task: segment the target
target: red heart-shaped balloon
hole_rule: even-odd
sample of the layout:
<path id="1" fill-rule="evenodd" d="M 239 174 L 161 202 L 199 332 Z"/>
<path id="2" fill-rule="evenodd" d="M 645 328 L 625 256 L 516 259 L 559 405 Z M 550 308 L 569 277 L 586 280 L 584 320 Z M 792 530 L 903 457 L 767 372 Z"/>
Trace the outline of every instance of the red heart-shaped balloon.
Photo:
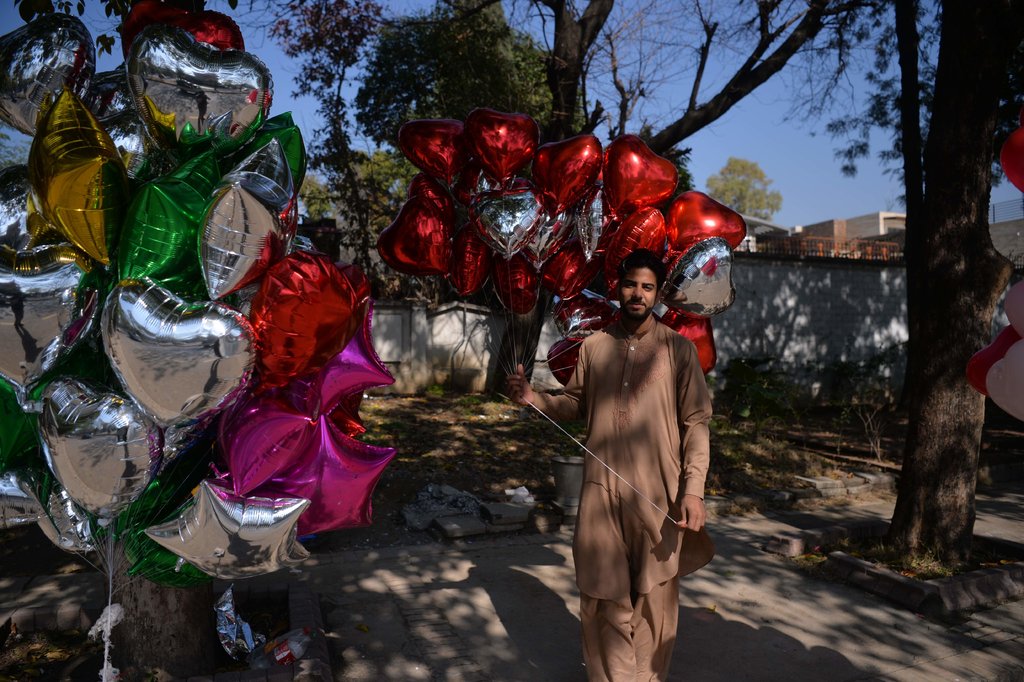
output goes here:
<path id="1" fill-rule="evenodd" d="M 545 263 L 542 269 L 542 284 L 549 291 L 564 299 L 572 298 L 580 294 L 601 270 L 604 257 L 596 256 L 588 261 L 577 238 L 572 238 L 553 256 Z"/>
<path id="2" fill-rule="evenodd" d="M 509 260 L 495 259 L 493 267 L 493 279 L 495 290 L 501 303 L 509 310 L 516 314 L 523 314 L 532 310 L 538 299 L 538 289 L 539 277 L 533 265 L 521 254 L 517 254 Z"/>
<path id="3" fill-rule="evenodd" d="M 165 24 L 186 30 L 199 42 L 208 44 L 221 50 L 229 49 L 244 50 L 244 39 L 238 25 L 227 15 L 214 11 L 191 12 L 183 8 L 157 0 L 141 0 L 133 4 L 123 23 L 121 30 L 122 45 L 124 56 L 128 55 L 131 45 L 138 33 L 151 24 Z"/>
<path id="4" fill-rule="evenodd" d="M 467 155 L 463 143 L 462 135 L 464 126 L 462 122 L 454 119 L 420 119 L 407 122 L 400 127 L 398 134 L 398 145 L 402 152 L 417 168 L 450 184 L 466 163 Z"/>
<path id="5" fill-rule="evenodd" d="M 1000 162 L 1006 176 L 1016 188 L 1024 192 L 1024 126 L 1012 132 L 1002 146 L 1000 152 Z"/>
<path id="6" fill-rule="evenodd" d="M 690 191 L 682 194 L 673 201 L 666 213 L 666 222 L 668 242 L 671 249 L 682 252 L 686 250 L 695 243 L 711 237 L 722 237 L 732 249 L 736 249 L 746 236 L 747 231 L 745 222 L 740 214 L 703 193 L 695 191 Z"/>
<path id="7" fill-rule="evenodd" d="M 434 179 L 422 173 L 414 177 L 409 186 L 409 197 L 392 223 L 379 234 L 377 244 L 377 250 L 383 260 L 393 269 L 406 274 L 425 276 L 447 274 L 451 254 L 451 236 L 454 230 L 455 218 L 454 202 L 450 194 Z"/>
<path id="8" fill-rule="evenodd" d="M 594 184 L 600 172 L 603 161 L 601 144 L 594 135 L 581 135 L 561 141 L 545 144 L 538 148 L 533 158 L 532 176 L 535 187 L 544 204 L 546 210 L 552 214 L 560 213 L 583 197 L 586 190 Z"/>
<path id="9" fill-rule="evenodd" d="M 665 253 L 666 227 L 664 218 L 659 210 L 653 207 L 644 207 L 631 214 L 613 233 L 605 251 L 605 266 L 604 271 L 606 283 L 610 291 L 614 291 L 618 280 L 617 269 L 622 260 L 632 252 L 638 249 L 648 249 L 660 257 Z"/>
<path id="10" fill-rule="evenodd" d="M 567 384 L 575 371 L 582 339 L 576 338 L 565 338 L 557 341 L 549 347 L 547 354 L 548 368 L 554 376 L 563 386 Z"/>
<path id="11" fill-rule="evenodd" d="M 533 156 L 539 141 L 539 129 L 535 121 L 527 114 L 505 113 L 486 108 L 476 108 L 468 114 L 465 123 L 465 134 L 469 150 L 479 162 L 482 168 L 496 180 L 503 182 L 528 163 Z"/>
<path id="12" fill-rule="evenodd" d="M 1023 337 L 1011 326 L 1007 326 L 997 335 L 991 343 L 974 354 L 967 363 L 966 372 L 968 381 L 975 390 L 984 395 L 988 395 L 987 382 L 987 376 L 990 369 L 996 362 L 1004 357 L 1009 349 Z"/>
<path id="13" fill-rule="evenodd" d="M 669 309 L 661 316 L 660 321 L 664 324 L 693 342 L 696 347 L 703 374 L 706 374 L 712 370 L 717 362 L 717 353 L 713 336 L 713 331 L 710 318 L 701 318 L 689 316 L 675 309 Z"/>
<path id="14" fill-rule="evenodd" d="M 619 317 L 618 309 L 606 298 L 587 291 L 584 295 L 559 301 L 552 310 L 556 328 L 563 337 L 582 338 L 608 326 Z"/>
<path id="15" fill-rule="evenodd" d="M 457 233 L 454 239 L 450 266 L 448 276 L 449 280 L 460 296 L 467 296 L 480 290 L 489 277 L 492 265 L 493 253 L 491 249 L 478 235 L 476 230 L 473 226 L 467 225 Z"/>
<path id="16" fill-rule="evenodd" d="M 621 217 L 641 207 L 658 205 L 673 196 L 678 180 L 678 171 L 672 162 L 656 154 L 637 135 L 621 135 L 611 142 L 605 154 L 603 173 L 605 198 L 612 212 Z"/>

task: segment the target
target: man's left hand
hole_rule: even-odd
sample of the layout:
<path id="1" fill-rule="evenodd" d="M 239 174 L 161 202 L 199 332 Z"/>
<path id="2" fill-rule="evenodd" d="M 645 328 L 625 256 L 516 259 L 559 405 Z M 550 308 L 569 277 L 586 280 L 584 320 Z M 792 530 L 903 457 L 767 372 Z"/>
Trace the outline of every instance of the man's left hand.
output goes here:
<path id="1" fill-rule="evenodd" d="M 705 525 L 706 517 L 706 510 L 704 501 L 699 497 L 687 494 L 682 497 L 682 518 L 677 524 L 678 527 L 694 531 L 698 531 Z"/>

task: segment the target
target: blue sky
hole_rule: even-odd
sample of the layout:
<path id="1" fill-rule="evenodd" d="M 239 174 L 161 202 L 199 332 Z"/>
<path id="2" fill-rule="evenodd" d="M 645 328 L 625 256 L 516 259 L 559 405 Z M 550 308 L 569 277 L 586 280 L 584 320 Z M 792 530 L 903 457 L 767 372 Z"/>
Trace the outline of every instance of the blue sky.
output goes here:
<path id="1" fill-rule="evenodd" d="M 706 179 L 720 170 L 730 156 L 748 159 L 758 163 L 783 197 L 782 209 L 775 215 L 774 222 L 788 227 L 835 218 L 851 217 L 876 211 L 903 210 L 897 199 L 901 192 L 897 181 L 872 159 L 861 163 L 858 174 L 852 178 L 843 176 L 833 154 L 838 143 L 823 132 L 824 122 L 811 123 L 785 120 L 791 101 L 783 80 L 776 78 L 742 101 L 722 118 L 684 142 L 692 151 L 690 167 L 698 190 L 703 189 Z M 315 102 L 310 97 L 299 100 L 292 96 L 293 80 L 298 75 L 298 66 L 288 60 L 272 40 L 258 29 L 243 25 L 247 50 L 259 57 L 270 67 L 274 81 L 274 114 L 290 110 L 308 138 L 319 125 Z M 10 0 L 0 0 L 4 33 L 22 24 Z M 993 190 L 993 202 L 1021 199 L 1021 193 L 1008 182 Z M 95 19 L 87 18 L 86 23 L 94 34 L 109 29 L 110 23 L 102 17 Z M 102 57 L 98 66 L 100 71 L 116 68 L 120 63 L 120 55 Z"/>

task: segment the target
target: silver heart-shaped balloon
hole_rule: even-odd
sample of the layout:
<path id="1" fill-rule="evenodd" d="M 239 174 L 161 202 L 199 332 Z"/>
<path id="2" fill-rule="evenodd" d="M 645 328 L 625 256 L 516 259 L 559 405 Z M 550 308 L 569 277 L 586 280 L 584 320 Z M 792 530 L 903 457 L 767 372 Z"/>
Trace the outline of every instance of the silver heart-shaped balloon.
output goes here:
<path id="1" fill-rule="evenodd" d="M 589 262 L 593 257 L 598 248 L 600 241 L 611 221 L 610 217 L 604 207 L 603 190 L 596 189 L 589 192 L 585 198 L 576 206 L 574 223 L 585 258 Z"/>
<path id="2" fill-rule="evenodd" d="M 7 246 L 16 251 L 28 248 L 31 238 L 28 229 L 28 199 L 30 188 L 28 177 L 28 169 L 26 165 L 19 164 L 0 169 L 0 245 Z"/>
<path id="3" fill-rule="evenodd" d="M 554 216 L 545 216 L 532 237 L 527 244 L 523 247 L 523 251 L 533 264 L 539 268 L 556 252 L 561 248 L 571 235 L 574 227 L 572 211 L 564 211 Z"/>
<path id="4" fill-rule="evenodd" d="M 46 515 L 30 484 L 20 472 L 8 471 L 0 475 L 0 529 L 11 528 L 15 526 L 36 523 Z"/>
<path id="5" fill-rule="evenodd" d="M 268 267 L 285 255 L 295 230 L 286 220 L 294 201 L 294 188 L 287 160 L 278 140 L 272 140 L 224 176 L 222 186 L 217 189 L 205 212 L 200 240 L 200 262 L 211 298 L 218 299 L 243 287 L 259 278 Z"/>
<path id="6" fill-rule="evenodd" d="M 85 95 L 95 68 L 95 53 L 91 36 L 85 26 L 79 19 L 60 12 L 55 12 L 35 20 L 0 38 L 0 104 L 0 119 L 25 134 L 34 135 L 41 107 L 59 90 L 68 88 L 80 96 Z"/>
<path id="7" fill-rule="evenodd" d="M 190 143 L 210 139 L 217 148 L 232 148 L 248 139 L 262 123 L 269 109 L 272 96 L 272 82 L 270 72 L 262 61 L 247 52 L 235 50 L 221 50 L 197 41 L 187 31 L 162 24 L 151 24 L 133 40 L 126 62 L 129 90 L 153 137 L 166 147 L 173 147 L 179 142 Z"/>
<path id="8" fill-rule="evenodd" d="M 17 389 L 22 390 L 54 364 L 60 354 L 73 347 L 89 333 L 98 306 L 93 290 L 78 291 L 84 272 L 75 259 L 79 257 L 69 244 L 43 246 L 24 251 L 15 251 L 7 247 L 0 247 L 0 350 L 0 375 L 9 380 Z"/>
<path id="9" fill-rule="evenodd" d="M 135 111 L 135 107 L 128 88 L 126 72 L 123 65 L 119 69 L 97 73 L 92 77 L 88 93 L 81 99 L 101 123 L 106 124 L 109 120 L 122 114 L 127 111 Z"/>
<path id="10" fill-rule="evenodd" d="M 162 450 L 162 438 L 159 428 L 139 407 L 126 398 L 96 388 L 72 378 L 60 378 L 49 384 L 42 394 L 43 408 L 40 424 L 44 456 L 54 475 L 74 501 L 83 509 L 101 518 L 111 518 L 138 497 L 149 483 L 159 464 Z"/>
<path id="11" fill-rule="evenodd" d="M 517 188 L 504 191 L 485 192 L 477 195 L 471 208 L 473 217 L 483 239 L 499 254 L 509 259 L 529 242 L 544 217 L 543 206 L 531 188 Z"/>
<path id="12" fill-rule="evenodd" d="M 713 316 L 726 310 L 734 302 L 735 292 L 731 277 L 732 251 L 726 241 L 718 236 L 695 243 L 673 264 L 662 291 L 662 300 L 666 306 L 704 317 Z"/>
<path id="13" fill-rule="evenodd" d="M 146 281 L 124 280 L 112 290 L 103 307 L 101 330 L 105 350 L 123 387 L 142 409 L 162 427 L 203 419 L 227 406 L 251 381 L 255 357 L 253 329 L 247 319 L 236 310 L 216 302 L 189 304 L 169 291 Z"/>

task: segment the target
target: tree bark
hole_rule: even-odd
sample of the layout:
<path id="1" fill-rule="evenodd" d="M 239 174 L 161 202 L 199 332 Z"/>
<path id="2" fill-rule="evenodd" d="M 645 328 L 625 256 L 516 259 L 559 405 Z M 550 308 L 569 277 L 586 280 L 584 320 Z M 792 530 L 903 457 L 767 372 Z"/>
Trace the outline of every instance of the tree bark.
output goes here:
<path id="1" fill-rule="evenodd" d="M 909 332 L 916 361 L 908 368 L 906 391 L 909 398 L 908 430 L 898 496 L 888 539 L 909 555 L 931 551 L 946 562 L 969 557 L 975 517 L 975 490 L 985 401 L 966 382 L 965 366 L 972 354 L 989 342 L 996 303 L 1008 284 L 1011 265 L 994 250 L 988 230 L 987 214 L 998 100 L 1011 55 L 1024 38 L 1022 2 L 999 1 L 980 3 L 950 0 L 942 4 L 942 26 L 931 123 L 924 151 L 925 190 L 920 216 L 907 215 L 907 260 Z"/>

